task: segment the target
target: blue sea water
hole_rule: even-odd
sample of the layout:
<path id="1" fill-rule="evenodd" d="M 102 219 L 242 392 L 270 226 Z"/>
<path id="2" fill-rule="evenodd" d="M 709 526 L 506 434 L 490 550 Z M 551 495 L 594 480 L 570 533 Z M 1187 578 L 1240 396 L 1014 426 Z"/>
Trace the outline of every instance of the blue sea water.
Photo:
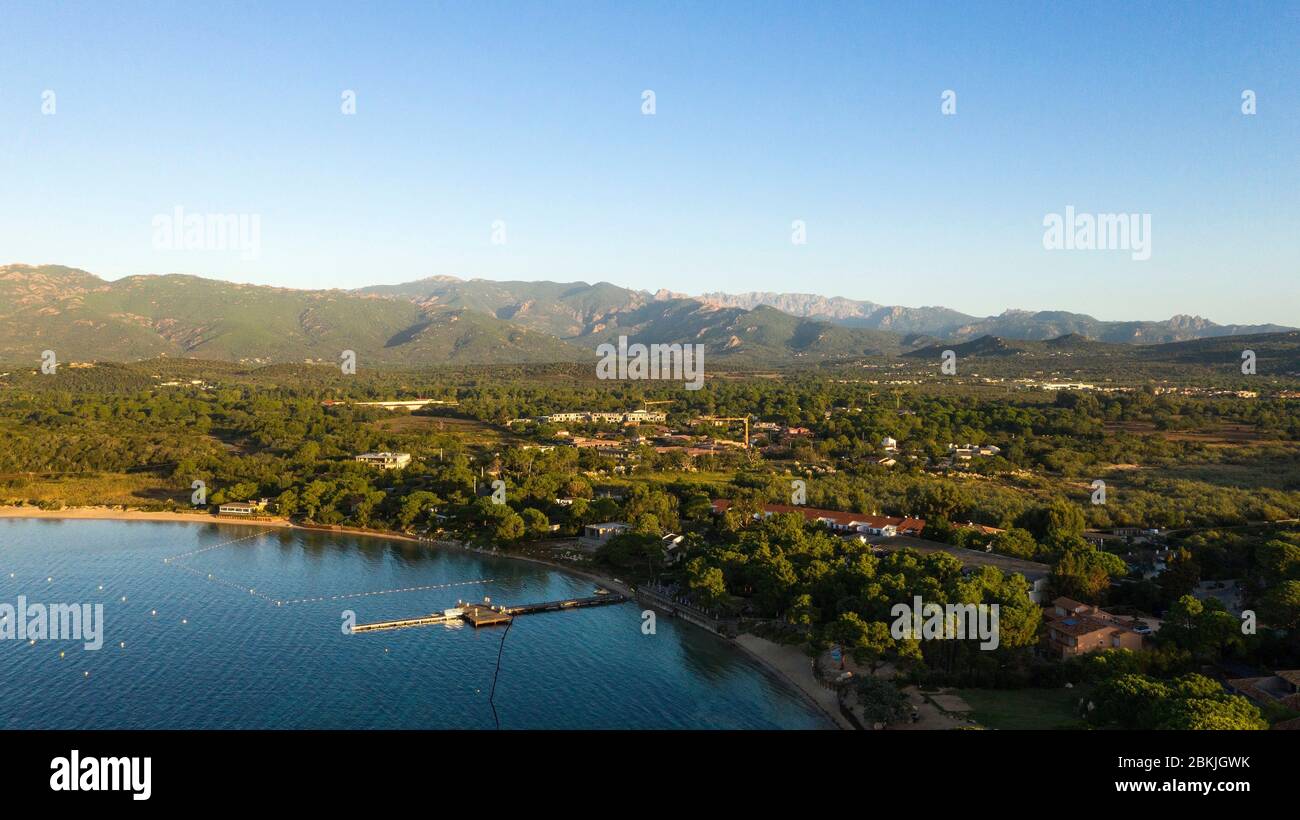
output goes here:
<path id="1" fill-rule="evenodd" d="M 516 604 L 592 595 L 591 581 L 538 565 L 411 542 L 248 526 L 85 520 L 5 519 L 0 521 L 0 603 L 90 603 L 104 606 L 103 649 L 88 652 L 80 642 L 0 640 L 0 728 L 495 728 L 489 695 L 500 649 L 502 657 L 494 704 L 502 729 L 651 728 L 827 728 L 829 722 L 787 685 L 717 636 L 659 614 L 656 635 L 642 634 L 641 608 L 634 603 L 518 617 L 502 645 L 503 627 L 436 626 L 347 636 L 342 629 L 346 610 L 360 623 L 437 612 L 462 600 Z"/>

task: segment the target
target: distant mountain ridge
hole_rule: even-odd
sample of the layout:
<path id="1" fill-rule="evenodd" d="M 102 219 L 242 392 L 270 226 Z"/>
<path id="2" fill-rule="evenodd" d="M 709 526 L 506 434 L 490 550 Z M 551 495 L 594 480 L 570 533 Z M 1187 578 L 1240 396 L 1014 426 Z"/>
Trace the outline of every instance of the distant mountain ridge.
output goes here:
<path id="1" fill-rule="evenodd" d="M 358 295 L 403 298 L 425 308 L 448 306 L 476 310 L 588 349 L 625 335 L 633 342 L 699 343 L 712 353 L 737 358 L 840 357 L 895 354 L 901 348 L 900 339 L 891 333 L 839 326 L 825 321 L 798 317 L 764 306 L 754 309 L 722 307 L 664 291 L 654 294 L 605 283 L 505 282 L 479 279 L 461 280 L 449 277 L 433 277 L 414 282 L 358 289 Z"/>
<path id="2" fill-rule="evenodd" d="M 468 309 L 425 308 L 405 300 L 368 298 L 339 290 L 301 290 L 232 283 L 184 275 L 132 276 L 109 282 L 80 270 L 58 266 L 0 266 L 0 360 L 33 359 L 46 349 L 54 350 L 60 360 L 129 360 L 167 355 L 247 362 L 338 361 L 343 350 L 355 350 L 360 362 L 415 365 L 453 363 L 476 364 L 579 361 L 590 354 L 559 340 Z"/>
<path id="3" fill-rule="evenodd" d="M 946 342 L 917 347 L 902 353 L 903 357 L 921 362 L 938 362 L 946 351 L 952 351 L 959 361 L 974 359 L 987 363 L 1026 357 L 1041 364 L 1052 359 L 1097 362 L 1107 360 L 1127 366 L 1150 364 L 1204 365 L 1220 368 L 1226 364 L 1234 371 L 1244 349 L 1255 349 L 1261 366 L 1266 362 L 1270 373 L 1300 374 L 1300 330 L 1259 334 L 1224 336 L 1148 345 L 1136 345 L 1090 340 L 1075 333 L 1047 340 L 1016 340 L 987 335 L 963 342 Z"/>
<path id="4" fill-rule="evenodd" d="M 760 305 L 768 305 L 795 316 L 818 319 L 853 327 L 861 327 L 907 334 L 923 334 L 961 341 L 991 335 L 1009 339 L 1046 340 L 1069 334 L 1076 334 L 1098 341 L 1131 344 L 1159 344 L 1220 336 L 1283 332 L 1294 328 L 1272 324 L 1250 325 L 1220 325 L 1198 316 L 1176 315 L 1166 321 L 1103 321 L 1087 315 L 1060 311 L 1027 311 L 1010 309 L 998 316 L 975 317 L 944 307 L 913 308 L 881 305 L 872 302 L 799 293 L 750 292 L 743 294 L 707 293 L 699 297 L 704 303 L 750 309 Z"/>
<path id="5" fill-rule="evenodd" d="M 1060 311 L 1028 311 L 1009 309 L 998 316 L 978 317 L 940 306 L 913 308 L 804 293 L 753 292 L 740 294 L 706 293 L 698 297 L 662 290 L 654 293 L 629 289 L 606 283 L 502 282 L 441 276 L 398 285 L 361 288 L 360 293 L 404 296 L 419 301 L 434 301 L 480 309 L 568 340 L 600 331 L 618 318 L 652 303 L 692 300 L 714 309 L 751 311 L 767 306 L 794 317 L 851 328 L 889 332 L 906 336 L 928 336 L 960 342 L 986 335 L 1025 340 L 1046 340 L 1073 333 L 1097 341 L 1131 344 L 1155 344 L 1231 335 L 1283 332 L 1294 329 L 1283 325 L 1220 325 L 1202 317 L 1178 315 L 1163 321 L 1105 321 L 1083 314 Z"/>
<path id="6" fill-rule="evenodd" d="M 347 290 L 305 290 L 233 283 L 187 275 L 131 276 L 108 282 L 86 271 L 60 266 L 0 266 L 0 360 L 31 359 L 47 348 L 57 351 L 61 361 L 94 359 L 129 360 L 167 355 L 259 363 L 337 360 L 342 350 L 355 350 L 362 361 L 413 366 L 440 364 L 510 364 L 593 360 L 596 346 L 626 335 L 631 341 L 702 344 L 713 358 L 741 364 L 846 360 L 868 356 L 893 356 L 980 340 L 986 356 L 1015 341 L 1048 343 L 1051 349 L 1097 345 L 1145 345 L 1291 330 L 1277 325 L 1219 325 L 1198 317 L 1176 316 L 1164 322 L 1105 322 L 1086 315 L 1057 311 L 1007 311 L 996 317 L 977 318 L 943 307 L 908 308 L 809 294 L 707 294 L 702 297 L 627 289 L 610 283 L 498 281 L 438 276 L 404 283 Z"/>

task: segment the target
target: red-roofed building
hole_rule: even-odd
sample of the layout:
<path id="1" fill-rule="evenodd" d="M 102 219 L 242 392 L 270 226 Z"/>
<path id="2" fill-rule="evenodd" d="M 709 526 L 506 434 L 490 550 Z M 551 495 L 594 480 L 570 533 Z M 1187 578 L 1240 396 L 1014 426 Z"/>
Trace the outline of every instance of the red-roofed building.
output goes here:
<path id="1" fill-rule="evenodd" d="M 868 515 L 815 508 L 799 505 L 767 504 L 763 506 L 763 516 L 794 512 L 802 514 L 809 522 L 820 523 L 837 532 L 892 536 L 899 535 L 919 536 L 925 527 L 925 520 L 917 518 Z M 721 514 L 731 507 L 732 501 L 725 499 L 713 500 L 714 514 Z"/>
<path id="2" fill-rule="evenodd" d="M 1099 608 L 1061 596 L 1043 611 L 1046 628 L 1044 644 L 1050 652 L 1062 658 L 1067 658 L 1105 649 L 1126 649 L 1137 651 L 1143 649 L 1142 635 L 1133 629 L 1133 620 L 1113 615 Z"/>
<path id="3" fill-rule="evenodd" d="M 1229 691 L 1243 695 L 1260 705 L 1274 703 L 1292 710 L 1300 711 L 1300 670 L 1278 670 L 1273 676 L 1253 678 L 1235 679 L 1227 680 Z"/>

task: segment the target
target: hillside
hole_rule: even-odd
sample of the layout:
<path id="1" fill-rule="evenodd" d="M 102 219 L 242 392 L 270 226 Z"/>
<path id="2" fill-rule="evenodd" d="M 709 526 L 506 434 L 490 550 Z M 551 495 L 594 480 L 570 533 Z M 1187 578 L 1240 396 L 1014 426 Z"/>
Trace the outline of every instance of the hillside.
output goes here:
<path id="1" fill-rule="evenodd" d="M 731 359 L 787 358 L 834 358 L 869 355 L 891 355 L 900 349 L 901 339 L 892 333 L 847 328 L 823 321 L 802 319 L 762 305 L 756 309 L 722 308 L 689 298 L 663 293 L 654 296 L 605 283 L 502 282 L 435 277 L 410 283 L 364 288 L 355 293 L 408 300 L 425 308 L 440 306 L 462 308 L 498 318 L 591 349 L 626 335 L 634 343 L 703 343 L 709 353 Z"/>
<path id="2" fill-rule="evenodd" d="M 1222 362 L 1240 362 L 1243 351 L 1252 350 L 1256 355 L 1258 373 L 1300 373 L 1300 331 L 1289 331 L 1282 333 L 1272 333 L 1210 338 L 1168 344 L 1135 350 L 1136 355 L 1143 360 L 1165 362 L 1172 364 L 1214 364 Z"/>
<path id="3" fill-rule="evenodd" d="M 603 282 L 593 285 L 583 282 L 570 283 L 472 280 L 467 281 L 448 277 L 434 277 L 404 284 L 363 288 L 354 292 L 362 295 L 385 296 L 405 299 L 427 308 L 434 307 L 462 308 L 490 315 L 536 331 L 564 339 L 571 339 L 600 332 L 612 316 L 620 312 L 638 309 L 653 300 L 647 295 Z"/>
<path id="4" fill-rule="evenodd" d="M 1124 358 L 1137 356 L 1138 349 L 1132 346 L 1093 341 L 1077 334 L 1069 334 L 1044 341 L 1008 339 L 988 334 L 968 341 L 931 344 L 903 354 L 907 357 L 919 359 L 939 358 L 944 350 L 952 350 L 959 358 L 972 357 L 1012 357 L 1016 356 L 1048 358 L 1066 356 L 1083 356 L 1095 358 L 1108 357 Z M 1157 346 L 1150 349 L 1154 352 L 1161 349 Z"/>
<path id="5" fill-rule="evenodd" d="M 1281 332 L 1292 329 L 1281 325 L 1219 325 L 1202 317 L 1180 315 L 1161 321 L 1103 321 L 1087 315 L 1060 311 L 1038 311 L 1008 310 L 997 316 L 976 317 L 943 307 L 910 308 L 813 294 L 753 292 L 743 294 L 705 293 L 698 299 L 713 306 L 752 309 L 761 305 L 771 306 L 795 316 L 826 321 L 845 326 L 884 330 L 904 334 L 921 334 L 959 341 L 970 340 L 989 335 L 1016 340 L 1049 340 L 1073 333 L 1097 341 L 1130 344 L 1158 344 L 1224 336 Z"/>
<path id="6" fill-rule="evenodd" d="M 1009 310 L 1000 315 L 972 322 L 954 329 L 949 335 L 956 339 L 973 338 L 984 335 L 996 335 L 1004 338 L 1026 340 L 1045 340 L 1073 334 L 1097 341 L 1121 344 L 1150 345 L 1228 336 L 1283 332 L 1290 329 L 1279 325 L 1219 325 L 1201 317 L 1178 315 L 1164 321 L 1145 321 L 1111 322 L 1098 320 L 1088 315 L 1057 311 L 1032 312 Z"/>
<path id="7" fill-rule="evenodd" d="M 1063 368 L 1059 372 L 1070 372 L 1064 368 L 1086 368 L 1095 373 L 1100 368 L 1117 368 L 1130 375 L 1138 373 L 1153 377 L 1166 376 L 1176 367 L 1212 373 L 1220 377 L 1235 378 L 1239 376 L 1242 351 L 1250 349 L 1256 354 L 1257 374 L 1264 376 L 1294 376 L 1300 373 L 1300 330 L 1282 333 L 1254 334 L 1139 346 L 1095 341 L 1073 334 L 1045 341 L 1006 339 L 994 336 L 984 336 L 962 343 L 949 342 L 929 345 L 901 354 L 908 359 L 938 362 L 944 350 L 952 350 L 961 362 L 972 358 L 983 367 L 1016 361 L 1014 368 L 999 367 L 997 372 L 1006 373 L 1029 368 Z"/>
<path id="8" fill-rule="evenodd" d="M 0 360 L 37 359 L 44 349 L 55 350 L 60 360 L 130 360 L 169 355 L 245 362 L 338 361 L 341 350 L 355 350 L 360 360 L 395 364 L 502 363 L 581 360 L 589 354 L 559 340 L 474 311 L 424 307 L 404 300 L 367 298 L 341 291 L 308 291 L 229 283 L 189 276 L 134 276 L 108 283 L 84 271 L 54 266 L 7 266 L 0 269 Z"/>
<path id="9" fill-rule="evenodd" d="M 901 349 L 901 338 L 894 334 L 840 327 L 829 323 L 797 318 L 768 307 L 748 311 L 737 308 L 716 308 L 688 299 L 675 299 L 608 316 L 609 324 L 578 339 L 586 344 L 598 344 L 626 334 L 631 342 L 702 343 L 708 353 L 730 360 L 817 359 L 894 355 Z"/>
<path id="10" fill-rule="evenodd" d="M 356 350 L 360 361 L 399 366 L 506 364 L 591 361 L 597 346 L 626 335 L 634 343 L 703 344 L 714 362 L 741 365 L 845 361 L 867 357 L 935 357 L 948 348 L 963 356 L 1010 359 L 1019 356 L 1141 363 L 1221 363 L 1256 338 L 1274 367 L 1286 366 L 1295 357 L 1294 331 L 1273 332 L 1277 326 L 1222 326 L 1194 317 L 1176 317 L 1168 322 L 1102 322 L 1079 313 L 1013 311 L 978 321 L 945 308 L 896 308 L 795 294 L 746 294 L 727 306 L 717 293 L 704 300 L 663 292 L 652 294 L 606 283 L 500 282 L 439 277 L 357 290 L 301 290 L 232 283 L 186 275 L 132 276 L 109 282 L 83 270 L 59 266 L 0 266 L 0 361 L 36 361 L 44 349 L 55 349 L 60 361 L 97 360 L 125 361 L 170 356 L 259 364 L 313 361 L 336 363 L 342 350 Z M 793 311 L 825 311 L 832 319 L 794 315 L 764 302 L 773 300 Z"/>

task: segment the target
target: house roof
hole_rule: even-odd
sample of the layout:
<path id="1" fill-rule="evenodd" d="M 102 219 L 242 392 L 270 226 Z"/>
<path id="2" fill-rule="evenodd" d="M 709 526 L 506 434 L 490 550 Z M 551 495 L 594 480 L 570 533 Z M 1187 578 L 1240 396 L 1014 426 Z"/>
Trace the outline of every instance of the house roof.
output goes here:
<path id="1" fill-rule="evenodd" d="M 1080 636 L 1104 631 L 1110 634 L 1130 631 L 1123 627 L 1103 620 L 1084 616 L 1071 616 L 1049 621 L 1049 627 L 1063 633 L 1074 636 Z"/>
<path id="2" fill-rule="evenodd" d="M 1087 610 L 1093 608 L 1088 605 L 1064 596 L 1053 600 L 1052 605 L 1069 611 Z"/>
<path id="3" fill-rule="evenodd" d="M 801 505 L 765 504 L 762 509 L 769 514 L 777 514 L 795 512 L 802 514 L 809 522 L 830 521 L 840 526 L 863 525 L 877 528 L 894 525 L 900 532 L 913 531 L 919 533 L 924 529 L 925 520 L 911 517 L 898 517 L 869 515 L 809 507 Z M 714 511 L 721 513 L 730 508 L 732 502 L 726 498 L 713 501 Z"/>
<path id="4" fill-rule="evenodd" d="M 1275 673 L 1276 675 L 1294 686 L 1300 686 L 1300 669 L 1295 670 L 1280 670 Z"/>
<path id="5" fill-rule="evenodd" d="M 1105 629 L 1110 630 L 1114 633 L 1134 631 L 1132 627 L 1135 619 L 1128 617 L 1116 616 L 1095 606 L 1084 604 L 1068 597 L 1061 596 L 1054 600 L 1051 607 L 1044 610 L 1044 617 L 1049 626 L 1072 635 L 1090 634 Z M 1054 610 L 1058 608 L 1064 609 L 1068 614 L 1059 616 Z"/>
<path id="6" fill-rule="evenodd" d="M 1229 686 L 1247 697 L 1260 703 L 1275 702 L 1292 709 L 1300 709 L 1300 695 L 1287 692 L 1281 689 L 1280 676 L 1233 679 L 1227 681 Z"/>

